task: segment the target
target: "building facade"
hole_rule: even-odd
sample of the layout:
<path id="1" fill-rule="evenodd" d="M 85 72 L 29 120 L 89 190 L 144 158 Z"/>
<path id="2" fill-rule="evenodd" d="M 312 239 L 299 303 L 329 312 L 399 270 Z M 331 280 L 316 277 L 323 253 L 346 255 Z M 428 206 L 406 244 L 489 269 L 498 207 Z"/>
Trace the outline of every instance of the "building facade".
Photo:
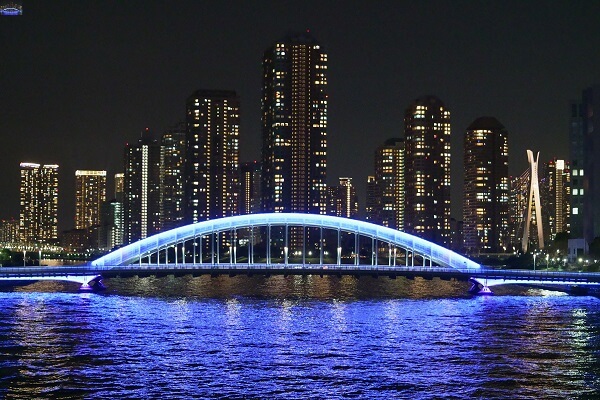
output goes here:
<path id="1" fill-rule="evenodd" d="M 450 243 L 450 163 L 451 156 L 450 131 L 450 112 L 441 100 L 434 96 L 426 96 L 416 100 L 405 112 L 405 210 L 404 227 L 405 231 L 447 247 Z"/>
<path id="2" fill-rule="evenodd" d="M 600 162 L 597 157 L 600 152 L 600 85 L 594 85 L 583 90 L 581 103 L 573 109 L 578 113 L 572 114 L 571 123 L 570 148 L 571 158 L 572 185 L 571 200 L 572 231 L 571 238 L 578 238 L 580 223 L 582 236 L 589 245 L 595 238 L 600 236 L 600 209 L 598 205 L 600 201 Z"/>
<path id="3" fill-rule="evenodd" d="M 581 101 L 573 101 L 571 105 L 569 127 L 569 151 L 571 171 L 571 191 L 570 206 L 571 210 L 570 221 L 570 234 L 571 238 L 583 238 L 584 212 L 583 214 L 584 184 L 584 127 L 583 123 L 584 119 L 584 107 Z"/>
<path id="4" fill-rule="evenodd" d="M 101 209 L 102 203 L 106 201 L 106 171 L 90 170 L 75 170 L 75 177 L 76 199 L 75 204 L 75 229 L 87 229 L 99 225 L 101 218 Z"/>
<path id="5" fill-rule="evenodd" d="M 464 142 L 464 160 L 465 180 L 463 196 L 463 230 L 465 250 L 470 254 L 489 253 L 505 253 L 509 248 L 509 231 L 508 227 L 509 207 L 508 144 L 508 134 L 503 125 L 495 117 L 480 117 L 470 124 L 466 131 Z"/>
<path id="6" fill-rule="evenodd" d="M 352 178 L 346 177 L 339 177 L 339 185 L 328 186 L 328 201 L 329 205 L 328 210 L 329 215 L 348 218 L 356 218 L 358 214 L 358 197 L 356 193 L 356 190 L 352 183 Z"/>
<path id="7" fill-rule="evenodd" d="M 19 220 L 18 220 L 12 218 L 7 220 L 0 220 L 0 243 L 10 246 L 19 242 L 20 241 L 19 228 Z"/>
<path id="8" fill-rule="evenodd" d="M 374 175 L 367 177 L 366 197 L 365 212 L 365 220 L 369 222 L 377 224 L 381 224 L 380 215 L 379 211 L 381 208 L 381 196 L 380 189 L 377 183 L 376 178 Z"/>
<path id="9" fill-rule="evenodd" d="M 109 251 L 122 245 L 123 243 L 123 203 L 114 199 L 103 203 L 101 211 L 101 222 L 98 235 L 98 248 Z"/>
<path id="10" fill-rule="evenodd" d="M 151 137 L 150 133 L 146 128 L 137 143 L 127 143 L 125 148 L 124 157 L 123 202 L 123 243 L 128 244 L 152 235 L 158 232 L 160 227 L 160 167 L 161 147 L 159 143 Z"/>
<path id="11" fill-rule="evenodd" d="M 375 180 L 378 187 L 377 192 L 381 198 L 378 201 L 377 219 L 379 224 L 393 229 L 404 230 L 404 224 L 405 193 L 404 180 L 404 140 L 401 138 L 393 138 L 387 140 L 383 145 L 378 147 L 375 152 Z"/>
<path id="12" fill-rule="evenodd" d="M 327 210 L 327 190 L 326 181 L 327 159 L 327 113 L 328 107 L 327 84 L 327 55 L 317 41 L 308 32 L 299 35 L 289 36 L 277 42 L 265 52 L 263 60 L 262 127 L 263 132 L 262 159 L 263 176 L 262 185 L 262 210 L 266 212 L 300 212 L 318 214 L 325 214 Z"/>
<path id="13" fill-rule="evenodd" d="M 240 167 L 240 186 L 239 209 L 239 215 L 252 214 L 260 212 L 261 202 L 261 174 L 262 170 L 259 162 L 254 161 L 250 162 L 242 163 Z"/>
<path id="14" fill-rule="evenodd" d="M 188 98 L 186 107 L 185 174 L 184 205 L 186 222 L 191 223 L 229 216 L 237 214 L 238 208 L 239 180 L 239 141 L 240 119 L 240 100 L 235 91 L 198 90 Z"/>
<path id="15" fill-rule="evenodd" d="M 25 162 L 20 164 L 21 181 L 20 188 L 20 217 L 19 228 L 21 240 L 24 244 L 39 243 L 56 244 L 58 236 L 58 165 L 43 165 Z"/>
<path id="16" fill-rule="evenodd" d="M 169 129 L 162 135 L 161 142 L 161 198 L 160 229 L 163 231 L 177 227 L 183 224 L 184 216 L 184 179 L 185 143 L 186 128 L 185 123 L 181 123 Z"/>
<path id="17" fill-rule="evenodd" d="M 568 163 L 564 160 L 554 159 L 545 164 L 544 172 L 543 185 L 541 189 L 544 214 L 544 229 L 546 241 L 549 242 L 553 240 L 558 233 L 570 231 L 570 195 L 571 191 L 570 182 L 570 171 Z"/>

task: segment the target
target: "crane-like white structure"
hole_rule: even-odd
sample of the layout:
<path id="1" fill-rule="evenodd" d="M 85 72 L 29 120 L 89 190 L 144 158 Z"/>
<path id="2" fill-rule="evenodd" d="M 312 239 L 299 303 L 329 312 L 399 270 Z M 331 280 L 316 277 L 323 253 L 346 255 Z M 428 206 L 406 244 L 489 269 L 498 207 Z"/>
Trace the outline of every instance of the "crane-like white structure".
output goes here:
<path id="1" fill-rule="evenodd" d="M 538 236 L 539 250 L 544 248 L 543 228 L 542 221 L 542 211 L 539 192 L 538 170 L 539 152 L 537 152 L 535 159 L 531 150 L 527 150 L 527 154 L 530 167 L 529 199 L 527 205 L 527 210 L 525 223 L 525 227 L 522 240 L 522 248 L 524 253 L 526 253 L 528 249 L 529 234 L 532 217 L 532 208 L 535 201 L 535 210 L 536 224 Z"/>

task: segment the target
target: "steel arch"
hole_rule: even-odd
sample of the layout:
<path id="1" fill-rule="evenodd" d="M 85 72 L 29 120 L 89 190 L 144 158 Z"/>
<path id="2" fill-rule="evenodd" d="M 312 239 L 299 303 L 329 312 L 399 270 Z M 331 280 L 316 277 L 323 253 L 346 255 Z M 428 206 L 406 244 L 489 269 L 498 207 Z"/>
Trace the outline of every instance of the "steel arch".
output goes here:
<path id="1" fill-rule="evenodd" d="M 294 213 L 267 213 L 235 216 L 201 222 L 180 227 L 154 235 L 123 247 L 91 262 L 91 266 L 117 266 L 128 265 L 151 253 L 169 246 L 193 239 L 199 236 L 236 229 L 264 226 L 279 226 L 283 225 L 294 226 L 321 227 L 329 229 L 335 229 L 377 239 L 405 249 L 428 259 L 440 266 L 460 270 L 466 270 L 481 269 L 480 265 L 467 258 L 441 246 L 410 234 L 385 227 L 362 221 L 325 215 L 321 215 Z"/>

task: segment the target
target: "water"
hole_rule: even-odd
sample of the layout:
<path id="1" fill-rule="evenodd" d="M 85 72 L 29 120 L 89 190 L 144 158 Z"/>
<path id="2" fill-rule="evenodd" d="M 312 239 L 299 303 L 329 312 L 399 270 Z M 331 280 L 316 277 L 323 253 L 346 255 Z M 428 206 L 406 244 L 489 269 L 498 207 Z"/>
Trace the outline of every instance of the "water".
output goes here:
<path id="1" fill-rule="evenodd" d="M 50 398 L 95 399 L 139 398 L 324 399 L 351 398 L 461 399 L 468 398 L 547 399 L 598 398 L 600 379 L 600 300 L 593 297 L 576 297 L 508 288 L 494 297 L 469 297 L 465 283 L 421 280 L 319 277 L 199 278 L 176 278 L 113 279 L 106 282 L 109 288 L 104 294 L 78 294 L 71 285 L 48 282 L 14 289 L 3 288 L 0 292 L 0 398 L 13 399 Z"/>

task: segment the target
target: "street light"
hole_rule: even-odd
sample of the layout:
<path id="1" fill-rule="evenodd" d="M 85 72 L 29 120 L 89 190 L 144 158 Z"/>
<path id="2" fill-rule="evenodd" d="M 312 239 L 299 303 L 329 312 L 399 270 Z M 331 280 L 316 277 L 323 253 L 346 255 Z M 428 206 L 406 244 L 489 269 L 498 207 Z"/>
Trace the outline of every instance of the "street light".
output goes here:
<path id="1" fill-rule="evenodd" d="M 26 250 L 23 250 L 23 265 L 25 268 L 26 264 Z"/>
<path id="2" fill-rule="evenodd" d="M 41 266 L 41 253 L 42 255 L 41 249 L 38 249 L 38 259 L 39 263 L 38 261 L 39 266 Z"/>
<path id="3" fill-rule="evenodd" d="M 536 259 L 537 253 L 533 253 L 533 268 L 534 272 L 536 268 Z"/>

